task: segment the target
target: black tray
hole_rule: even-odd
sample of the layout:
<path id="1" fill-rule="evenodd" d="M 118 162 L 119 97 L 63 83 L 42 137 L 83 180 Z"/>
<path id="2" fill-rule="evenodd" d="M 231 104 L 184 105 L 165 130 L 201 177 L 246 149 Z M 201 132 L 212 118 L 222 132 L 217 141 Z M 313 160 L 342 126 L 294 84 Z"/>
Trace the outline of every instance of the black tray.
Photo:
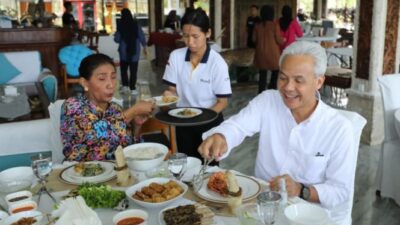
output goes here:
<path id="1" fill-rule="evenodd" d="M 159 112 L 155 114 L 155 118 L 162 122 L 163 123 L 170 125 L 177 126 L 195 126 L 205 124 L 210 122 L 216 119 L 218 115 L 216 112 L 210 109 L 205 108 L 191 107 L 181 107 L 184 108 L 196 108 L 202 110 L 202 112 L 200 115 L 190 118 L 178 118 L 170 115 L 167 113 L 171 110 L 175 109 L 177 108 L 173 108 L 163 111 L 159 111 Z"/>

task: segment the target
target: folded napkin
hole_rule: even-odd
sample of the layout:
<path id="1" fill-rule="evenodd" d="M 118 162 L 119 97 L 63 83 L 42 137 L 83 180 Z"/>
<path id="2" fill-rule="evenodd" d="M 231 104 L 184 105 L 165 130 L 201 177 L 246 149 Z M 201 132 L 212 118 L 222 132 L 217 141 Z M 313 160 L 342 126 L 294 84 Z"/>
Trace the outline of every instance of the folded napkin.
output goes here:
<path id="1" fill-rule="evenodd" d="M 74 198 L 68 198 L 60 202 L 59 208 L 53 211 L 52 214 L 53 218 L 59 217 L 55 224 L 56 225 L 103 225 L 97 214 L 89 207 L 87 205 L 84 200 L 81 196 L 78 196 Z"/>

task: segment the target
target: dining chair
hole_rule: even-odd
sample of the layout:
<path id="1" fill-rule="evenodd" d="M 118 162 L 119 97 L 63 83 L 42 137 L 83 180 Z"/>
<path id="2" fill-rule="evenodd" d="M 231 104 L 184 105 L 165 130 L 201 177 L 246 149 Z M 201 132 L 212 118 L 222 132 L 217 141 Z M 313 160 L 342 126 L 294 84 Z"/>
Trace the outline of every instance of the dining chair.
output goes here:
<path id="1" fill-rule="evenodd" d="M 99 53 L 98 47 L 99 45 L 99 33 L 97 32 L 89 32 L 88 35 L 88 46 L 87 44 L 88 48 L 89 48 L 93 51 L 97 53 Z"/>
<path id="2" fill-rule="evenodd" d="M 61 76 L 63 79 L 63 86 L 64 96 L 66 97 L 68 93 L 68 84 L 79 84 L 79 66 L 82 60 L 87 56 L 93 54 L 92 50 L 84 45 L 79 44 L 77 45 L 70 45 L 63 48 L 59 51 L 58 57 L 62 65 L 61 72 Z"/>
<path id="3" fill-rule="evenodd" d="M 49 113 L 50 117 L 50 143 L 52 147 L 52 158 L 53 162 L 57 163 L 61 163 L 64 159 L 63 150 L 63 146 L 61 138 L 60 127 L 61 112 L 61 108 L 65 100 L 64 99 L 60 99 L 49 105 L 48 108 Z"/>
<path id="4" fill-rule="evenodd" d="M 355 177 L 359 147 L 362 131 L 367 122 L 365 118 L 355 112 L 344 110 L 337 109 L 340 115 L 341 115 L 348 119 L 351 123 L 353 130 L 353 134 L 354 146 L 353 150 L 355 154 L 353 165 L 352 171 L 349 171 L 349 175 Z M 331 213 L 331 217 L 337 217 L 346 218 L 345 221 L 339 221 L 341 225 L 352 225 L 351 211 L 352 212 L 354 193 L 354 189 L 353 187 L 350 199 L 346 202 L 339 206 L 335 211 Z M 349 212 L 343 217 L 342 212 Z"/>
<path id="5" fill-rule="evenodd" d="M 400 177 L 398 173 L 400 170 L 400 138 L 396 131 L 394 114 L 397 109 L 400 109 L 400 74 L 386 74 L 378 78 L 378 83 L 380 87 L 383 105 L 384 133 L 384 140 L 380 156 L 376 178 L 377 186 L 377 190 L 376 194 L 379 196 L 393 198 L 400 205 Z"/>
<path id="6" fill-rule="evenodd" d="M 40 78 L 40 82 L 41 82 L 44 89 L 47 95 L 50 102 L 55 102 L 57 98 L 58 90 L 58 83 L 57 79 L 54 75 L 48 74 L 46 74 L 46 75 Z"/>
<path id="7" fill-rule="evenodd" d="M 141 132 L 142 136 L 146 143 L 147 142 L 154 142 L 163 144 L 167 146 L 169 150 L 169 154 L 172 154 L 176 152 L 177 147 L 176 142 L 175 131 L 175 127 L 161 123 L 161 122 L 154 118 L 150 118 L 142 125 L 141 130 Z"/>

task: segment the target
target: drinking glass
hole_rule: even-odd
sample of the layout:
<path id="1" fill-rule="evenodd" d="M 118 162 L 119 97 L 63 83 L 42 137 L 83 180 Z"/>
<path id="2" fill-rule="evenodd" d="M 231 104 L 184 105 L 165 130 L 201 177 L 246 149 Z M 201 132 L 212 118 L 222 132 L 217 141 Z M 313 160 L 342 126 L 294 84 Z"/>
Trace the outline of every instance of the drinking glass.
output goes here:
<path id="1" fill-rule="evenodd" d="M 175 153 L 170 156 L 168 160 L 168 168 L 169 170 L 177 180 L 180 180 L 182 177 L 185 171 L 187 163 L 187 155 L 183 153 Z"/>
<path id="2" fill-rule="evenodd" d="M 152 97 L 150 89 L 149 82 L 145 81 L 140 81 L 139 83 L 138 81 L 138 86 L 139 96 L 138 94 L 139 100 L 148 100 L 152 98 Z"/>
<path id="3" fill-rule="evenodd" d="M 267 191 L 259 194 L 258 198 L 257 196 L 257 201 L 261 208 L 261 213 L 263 218 L 266 225 L 270 225 L 274 224 L 276 217 L 277 216 L 280 203 L 281 197 L 280 193 L 273 191 Z"/>
<path id="4" fill-rule="evenodd" d="M 263 222 L 261 207 L 256 203 L 245 203 L 247 204 L 243 204 L 237 208 L 235 212 L 239 220 L 242 225 L 264 225 L 264 220 Z"/>
<path id="5" fill-rule="evenodd" d="M 38 204 L 39 204 L 41 196 L 44 193 L 50 196 L 51 199 L 55 202 L 56 202 L 55 198 L 51 195 L 46 186 L 47 182 L 47 179 L 46 179 L 51 172 L 52 170 L 52 160 L 51 155 L 47 154 L 41 154 L 40 152 L 40 154 L 32 156 L 31 158 L 32 164 L 31 164 L 33 171 L 35 175 L 39 180 L 40 188 L 38 192 L 39 197 L 38 198 Z"/>

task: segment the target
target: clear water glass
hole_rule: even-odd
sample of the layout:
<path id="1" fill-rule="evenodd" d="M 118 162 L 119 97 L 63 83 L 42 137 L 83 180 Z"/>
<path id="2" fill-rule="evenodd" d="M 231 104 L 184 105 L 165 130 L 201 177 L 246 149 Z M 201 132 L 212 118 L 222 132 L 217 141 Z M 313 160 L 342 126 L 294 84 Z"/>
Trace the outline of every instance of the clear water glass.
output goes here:
<path id="1" fill-rule="evenodd" d="M 236 214 L 239 219 L 241 225 L 264 225 L 261 208 L 257 203 L 246 203 L 248 204 L 243 204 L 236 209 Z"/>
<path id="2" fill-rule="evenodd" d="M 138 82 L 138 91 L 139 95 L 138 96 L 139 100 L 148 100 L 152 98 L 152 94 L 151 94 L 149 82 L 145 81 L 142 81 Z"/>
<path id="3" fill-rule="evenodd" d="M 177 180 L 180 180 L 182 177 L 185 171 L 187 164 L 187 155 L 184 153 L 175 153 L 171 155 L 168 160 L 168 168 L 169 170 Z"/>
<path id="4" fill-rule="evenodd" d="M 260 206 L 261 210 L 262 217 L 266 225 L 270 225 L 274 224 L 277 216 L 280 204 L 281 198 L 281 197 L 280 193 L 273 191 L 267 191 L 259 194 L 257 198 L 258 205 Z"/>

